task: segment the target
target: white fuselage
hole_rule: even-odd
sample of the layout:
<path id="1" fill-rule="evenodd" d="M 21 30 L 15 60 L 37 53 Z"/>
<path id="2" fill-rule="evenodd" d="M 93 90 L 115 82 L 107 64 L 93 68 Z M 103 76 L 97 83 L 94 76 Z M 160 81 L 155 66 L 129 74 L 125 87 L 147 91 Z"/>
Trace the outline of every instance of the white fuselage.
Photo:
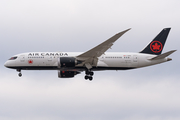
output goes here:
<path id="1" fill-rule="evenodd" d="M 58 59 L 61 57 L 75 57 L 83 53 L 77 52 L 31 52 L 29 53 L 24 53 L 16 55 L 15 55 L 17 58 L 13 60 L 8 60 L 5 64 L 5 66 L 11 68 L 15 69 L 30 70 L 64 70 L 62 69 L 71 70 L 75 69 L 80 70 L 85 70 L 85 66 L 80 64 L 78 64 L 73 68 L 64 68 L 58 67 Z M 139 53 L 134 53 L 112 52 L 108 52 L 98 57 L 97 65 L 93 66 L 93 70 L 120 70 L 138 68 L 148 66 L 161 63 L 168 61 L 168 58 L 166 58 L 155 60 L 149 60 L 152 58 L 156 56 L 156 55 L 147 54 Z"/>

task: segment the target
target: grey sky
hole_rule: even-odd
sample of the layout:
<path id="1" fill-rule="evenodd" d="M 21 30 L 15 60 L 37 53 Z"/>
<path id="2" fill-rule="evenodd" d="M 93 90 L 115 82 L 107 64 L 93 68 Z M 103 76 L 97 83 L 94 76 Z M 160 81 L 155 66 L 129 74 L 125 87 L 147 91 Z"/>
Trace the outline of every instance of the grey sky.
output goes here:
<path id="1" fill-rule="evenodd" d="M 0 42 L 0 53 L 1 57 L 0 62 L 0 119 L 7 120 L 70 120 L 107 120 L 111 119 L 116 120 L 179 120 L 180 118 L 180 88 L 179 73 L 180 69 L 179 56 L 179 51 L 176 52 L 170 56 L 173 61 L 149 67 L 127 71 L 113 71 L 95 72 L 94 80 L 91 82 L 84 80 L 84 73 L 72 79 L 59 79 L 57 76 L 57 71 L 22 71 L 23 77 L 19 78 L 16 71 L 8 69 L 3 66 L 5 61 L 15 54 L 32 51 L 68 51 L 83 52 L 90 49 L 100 43 L 117 33 L 126 29 L 132 28 L 117 41 L 109 52 L 137 52 L 141 50 L 165 27 L 172 27 L 163 52 L 175 49 L 179 50 L 179 38 L 180 19 L 179 10 L 180 0 L 113 0 L 109 1 L 105 0 L 92 0 L 90 1 L 76 0 L 77 1 L 69 0 L 64 1 L 60 0 L 15 0 L 0 0 Z"/>

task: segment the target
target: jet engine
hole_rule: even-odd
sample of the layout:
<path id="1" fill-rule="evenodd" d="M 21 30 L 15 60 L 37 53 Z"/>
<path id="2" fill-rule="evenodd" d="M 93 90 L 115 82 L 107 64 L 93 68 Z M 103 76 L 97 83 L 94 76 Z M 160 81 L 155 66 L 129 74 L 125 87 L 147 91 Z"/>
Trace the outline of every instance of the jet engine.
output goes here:
<path id="1" fill-rule="evenodd" d="M 75 67 L 75 66 L 77 63 L 75 58 L 73 57 L 62 57 L 58 58 L 58 68 L 62 68 L 65 67 L 63 68 L 67 67 L 71 67 L 69 68 Z"/>
<path id="2" fill-rule="evenodd" d="M 59 69 L 58 73 L 58 77 L 61 78 L 71 78 L 78 74 L 80 74 L 80 72 L 76 71 L 60 71 Z"/>
<path id="3" fill-rule="evenodd" d="M 76 60 L 76 58 L 72 57 L 62 57 L 58 58 L 58 68 L 73 68 L 77 65 L 82 63 L 83 61 Z"/>
<path id="4" fill-rule="evenodd" d="M 61 78 L 71 78 L 78 74 L 80 74 L 80 72 L 76 71 L 68 71 L 68 69 L 71 69 L 75 67 L 76 65 L 81 63 L 82 62 L 77 60 L 73 57 L 62 57 L 58 58 L 58 68 L 61 69 L 61 68 L 64 70 L 59 70 L 58 73 L 58 77 Z"/>

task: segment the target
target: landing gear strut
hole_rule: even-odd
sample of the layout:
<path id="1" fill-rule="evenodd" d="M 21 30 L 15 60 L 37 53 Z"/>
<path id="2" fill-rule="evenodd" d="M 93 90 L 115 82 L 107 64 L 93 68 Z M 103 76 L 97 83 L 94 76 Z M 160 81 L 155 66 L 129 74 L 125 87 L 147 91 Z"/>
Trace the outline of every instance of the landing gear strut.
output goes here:
<path id="1" fill-rule="evenodd" d="M 18 76 L 21 77 L 22 76 L 21 69 L 17 69 L 17 72 L 19 72 Z"/>
<path id="2" fill-rule="evenodd" d="M 86 80 L 88 80 L 89 78 L 90 81 L 93 80 L 93 77 L 92 77 L 94 74 L 95 73 L 88 70 L 84 73 L 86 74 L 85 79 Z"/>

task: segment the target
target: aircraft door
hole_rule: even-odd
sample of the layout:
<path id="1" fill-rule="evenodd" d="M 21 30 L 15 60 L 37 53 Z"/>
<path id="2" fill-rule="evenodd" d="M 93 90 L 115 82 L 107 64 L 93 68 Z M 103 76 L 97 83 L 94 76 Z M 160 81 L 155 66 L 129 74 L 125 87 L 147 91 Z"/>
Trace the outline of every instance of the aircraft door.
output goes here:
<path id="1" fill-rule="evenodd" d="M 138 67 L 138 56 L 137 55 L 133 55 L 133 66 L 131 67 Z"/>
<path id="2" fill-rule="evenodd" d="M 20 61 L 23 62 L 25 62 L 25 55 L 21 55 L 20 57 Z"/>
<path id="3" fill-rule="evenodd" d="M 52 62 L 52 57 L 51 55 L 48 59 L 49 62 Z"/>
<path id="4" fill-rule="evenodd" d="M 53 62 L 53 57 L 52 56 L 48 56 L 47 59 L 46 66 L 52 66 Z"/>

